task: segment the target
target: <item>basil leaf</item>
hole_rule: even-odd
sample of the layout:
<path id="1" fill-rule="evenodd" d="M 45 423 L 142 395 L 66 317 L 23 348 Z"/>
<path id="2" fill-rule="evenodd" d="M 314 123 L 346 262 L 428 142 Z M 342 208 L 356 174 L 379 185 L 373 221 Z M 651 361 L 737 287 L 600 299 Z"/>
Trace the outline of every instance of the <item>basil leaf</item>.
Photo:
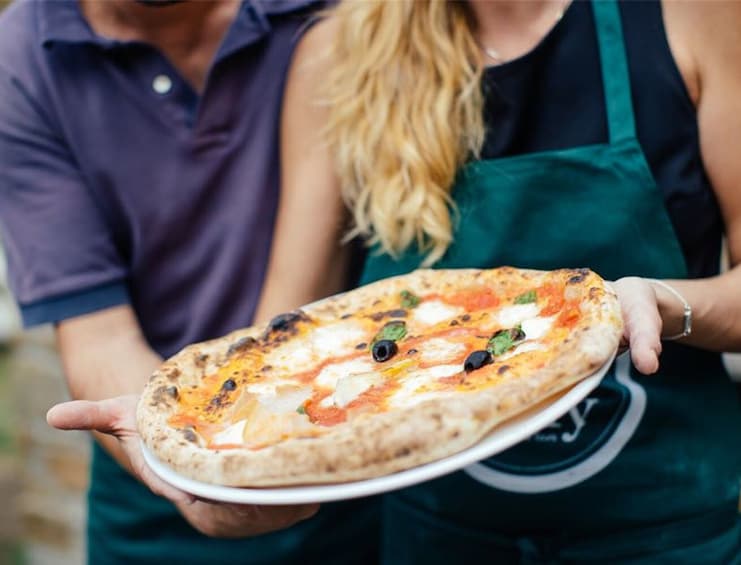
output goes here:
<path id="1" fill-rule="evenodd" d="M 494 334 L 487 344 L 486 350 L 494 356 L 499 356 L 521 342 L 526 337 L 520 325 L 513 328 L 500 330 Z"/>
<path id="2" fill-rule="evenodd" d="M 378 340 L 389 339 L 387 340 L 397 341 L 403 338 L 407 332 L 406 325 L 404 321 L 395 320 L 387 323 L 381 330 L 375 339 Z"/>
<path id="3" fill-rule="evenodd" d="M 498 332 L 491 338 L 487 344 L 486 350 L 494 356 L 498 356 L 510 349 L 515 344 L 508 330 L 503 330 L 505 331 Z"/>
<path id="4" fill-rule="evenodd" d="M 537 299 L 537 295 L 535 290 L 531 290 L 520 295 L 515 298 L 514 303 L 517 304 L 523 304 L 534 303 Z"/>
<path id="5" fill-rule="evenodd" d="M 296 410 L 297 413 L 301 415 L 305 415 L 306 413 L 306 411 L 304 405 L 300 405 Z"/>
<path id="6" fill-rule="evenodd" d="M 420 303 L 421 299 L 408 290 L 403 290 L 400 292 L 401 300 L 401 308 L 414 308 Z"/>

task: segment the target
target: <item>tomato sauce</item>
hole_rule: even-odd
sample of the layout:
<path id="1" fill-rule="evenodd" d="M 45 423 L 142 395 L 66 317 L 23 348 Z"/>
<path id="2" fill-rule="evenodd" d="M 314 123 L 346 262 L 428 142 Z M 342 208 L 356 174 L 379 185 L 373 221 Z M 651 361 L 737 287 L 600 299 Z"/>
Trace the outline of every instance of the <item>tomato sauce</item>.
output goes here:
<path id="1" fill-rule="evenodd" d="M 501 301 L 499 297 L 490 289 L 486 287 L 482 287 L 478 289 L 470 289 L 447 295 L 434 295 L 434 297 L 450 305 L 462 307 L 468 312 L 498 307 Z M 428 301 L 433 295 L 424 297 Z"/>
<path id="2" fill-rule="evenodd" d="M 564 295 L 564 288 L 562 285 L 558 285 L 551 283 L 547 283 L 537 289 L 537 297 L 539 302 L 545 300 L 545 305 L 541 310 L 540 314 L 543 316 L 552 316 L 559 312 L 563 307 L 565 302 Z"/>

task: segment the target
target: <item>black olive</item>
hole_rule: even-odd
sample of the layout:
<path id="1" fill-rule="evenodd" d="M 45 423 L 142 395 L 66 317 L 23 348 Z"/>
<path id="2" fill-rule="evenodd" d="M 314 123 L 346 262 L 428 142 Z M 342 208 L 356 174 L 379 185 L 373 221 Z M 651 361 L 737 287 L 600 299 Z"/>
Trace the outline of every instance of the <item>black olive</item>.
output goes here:
<path id="1" fill-rule="evenodd" d="M 276 331 L 284 331 L 289 329 L 297 322 L 302 319 L 302 313 L 299 311 L 292 312 L 281 314 L 272 319 L 269 324 L 269 330 Z"/>
<path id="2" fill-rule="evenodd" d="M 395 342 L 391 340 L 383 339 L 385 340 L 380 340 L 374 343 L 372 349 L 372 355 L 375 361 L 382 362 L 386 361 L 392 357 L 398 352 L 398 348 Z"/>
<path id="3" fill-rule="evenodd" d="M 227 379 L 223 384 L 221 388 L 226 391 L 231 391 L 235 390 L 237 386 L 236 382 L 232 379 Z"/>
<path id="4" fill-rule="evenodd" d="M 464 371 L 469 372 L 478 369 L 492 362 L 492 356 L 490 352 L 485 350 L 477 350 L 468 355 L 464 363 Z"/>

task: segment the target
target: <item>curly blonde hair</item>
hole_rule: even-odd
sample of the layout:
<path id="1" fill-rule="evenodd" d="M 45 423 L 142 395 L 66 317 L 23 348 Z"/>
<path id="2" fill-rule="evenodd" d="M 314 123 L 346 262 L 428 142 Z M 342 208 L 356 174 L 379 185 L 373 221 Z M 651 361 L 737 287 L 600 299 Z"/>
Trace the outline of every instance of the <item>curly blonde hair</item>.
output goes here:
<path id="1" fill-rule="evenodd" d="M 484 136 L 480 82 L 482 70 L 480 52 L 473 35 L 465 3 L 445 0 L 400 0 L 388 1 L 344 0 L 331 10 L 337 29 L 331 51 L 332 65 L 323 92 L 329 115 L 325 132 L 334 158 L 344 197 L 354 219 L 351 236 L 360 235 L 395 258 L 414 242 L 426 256 L 424 264 L 431 265 L 442 257 L 452 240 L 454 207 L 450 193 L 457 171 L 472 156 L 478 156 Z"/>

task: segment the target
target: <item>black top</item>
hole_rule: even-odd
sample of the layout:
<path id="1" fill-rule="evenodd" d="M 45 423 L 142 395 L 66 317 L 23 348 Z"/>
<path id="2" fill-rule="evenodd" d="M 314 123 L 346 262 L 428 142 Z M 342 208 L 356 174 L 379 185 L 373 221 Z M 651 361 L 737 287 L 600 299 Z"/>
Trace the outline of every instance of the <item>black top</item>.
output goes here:
<path id="1" fill-rule="evenodd" d="M 622 2 L 620 6 L 630 75 L 633 88 L 632 94 L 638 138 L 657 184 L 663 193 L 669 214 L 685 256 L 690 277 L 704 277 L 718 273 L 720 248 L 723 225 L 719 208 L 703 166 L 700 154 L 696 112 L 670 50 L 665 34 L 660 2 L 656 1 Z M 486 137 L 481 157 L 487 159 L 608 142 L 608 135 L 597 40 L 590 2 L 575 1 L 556 25 L 536 47 L 524 56 L 499 66 L 488 68 L 484 74 Z"/>

